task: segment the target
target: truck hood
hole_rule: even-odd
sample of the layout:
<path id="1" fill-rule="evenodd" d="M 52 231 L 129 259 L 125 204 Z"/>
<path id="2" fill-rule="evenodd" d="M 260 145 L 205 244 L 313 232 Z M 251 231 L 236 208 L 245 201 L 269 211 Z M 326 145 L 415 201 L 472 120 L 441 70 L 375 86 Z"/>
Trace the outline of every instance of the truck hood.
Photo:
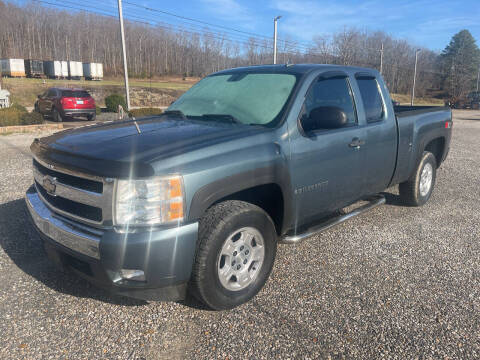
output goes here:
<path id="1" fill-rule="evenodd" d="M 136 120 L 131 120 L 91 126 L 60 132 L 50 136 L 34 140 L 31 147 L 32 152 L 37 159 L 59 168 L 66 168 L 100 176 L 113 177 L 142 177 L 155 175 L 151 163 L 159 160 L 193 151 L 201 148 L 255 134 L 266 131 L 263 127 L 231 124 L 226 124 L 203 121 L 184 120 L 163 116 Z"/>

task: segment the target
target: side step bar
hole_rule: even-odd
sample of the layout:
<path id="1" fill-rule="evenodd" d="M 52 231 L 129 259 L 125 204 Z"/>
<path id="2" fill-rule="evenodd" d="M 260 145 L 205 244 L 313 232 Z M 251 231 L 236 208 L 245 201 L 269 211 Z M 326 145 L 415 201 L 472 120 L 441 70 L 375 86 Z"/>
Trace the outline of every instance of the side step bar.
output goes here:
<path id="1" fill-rule="evenodd" d="M 355 216 L 359 215 L 369 210 L 385 203 L 387 201 L 383 195 L 378 194 L 365 199 L 362 201 L 368 201 L 368 203 L 357 208 L 346 214 L 343 214 L 329 219 L 324 222 L 307 229 L 306 231 L 300 234 L 290 235 L 285 235 L 280 241 L 280 243 L 289 244 L 296 244 L 309 237 L 322 232 L 351 218 Z"/>

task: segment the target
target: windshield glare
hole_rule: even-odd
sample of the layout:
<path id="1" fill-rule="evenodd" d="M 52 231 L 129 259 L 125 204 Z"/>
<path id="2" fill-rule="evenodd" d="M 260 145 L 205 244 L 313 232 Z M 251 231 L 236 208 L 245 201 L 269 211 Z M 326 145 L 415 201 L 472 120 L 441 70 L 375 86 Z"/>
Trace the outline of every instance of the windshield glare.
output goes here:
<path id="1" fill-rule="evenodd" d="M 282 110 L 291 94 L 296 81 L 296 76 L 291 74 L 253 73 L 233 73 L 235 74 L 214 75 L 205 78 L 195 85 L 170 106 L 168 110 L 178 110 L 188 117 L 199 117 L 213 114 L 231 116 L 239 123 L 248 124 L 265 125 L 275 120 Z M 211 121 L 220 121 L 219 117 L 212 116 Z"/>

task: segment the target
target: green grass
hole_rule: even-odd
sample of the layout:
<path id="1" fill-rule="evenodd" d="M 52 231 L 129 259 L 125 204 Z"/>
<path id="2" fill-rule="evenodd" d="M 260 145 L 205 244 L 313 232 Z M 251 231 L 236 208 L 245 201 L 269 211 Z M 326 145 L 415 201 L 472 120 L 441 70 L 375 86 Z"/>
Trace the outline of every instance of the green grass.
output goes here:
<path id="1" fill-rule="evenodd" d="M 56 86 L 63 87 L 61 86 L 68 87 L 75 86 L 82 87 L 86 86 L 88 87 L 119 86 L 124 86 L 124 82 L 123 79 L 107 79 L 100 81 L 74 80 L 57 79 L 38 79 L 16 78 L 4 78 L 4 85 L 6 88 L 17 87 L 52 87 Z M 152 79 L 152 81 L 139 79 L 129 79 L 129 86 L 150 87 L 160 89 L 166 89 L 181 90 L 185 91 L 192 86 L 192 82 L 171 81 L 167 81 L 155 79 Z"/>
<path id="2" fill-rule="evenodd" d="M 36 100 L 38 95 L 42 93 L 47 89 L 51 87 L 76 87 L 89 89 L 103 91 L 109 94 L 114 93 L 122 93 L 124 90 L 124 83 L 122 78 L 110 78 L 100 81 L 71 80 L 38 79 L 16 78 L 3 78 L 3 87 L 11 92 L 11 100 L 24 106 L 32 107 Z M 193 85 L 195 81 L 183 81 L 180 79 L 168 79 L 164 80 L 160 79 L 145 80 L 141 79 L 130 79 L 129 84 L 133 93 L 136 88 L 149 89 L 168 92 L 181 93 L 187 90 Z M 103 104 L 103 99 L 100 99 L 99 103 Z"/>

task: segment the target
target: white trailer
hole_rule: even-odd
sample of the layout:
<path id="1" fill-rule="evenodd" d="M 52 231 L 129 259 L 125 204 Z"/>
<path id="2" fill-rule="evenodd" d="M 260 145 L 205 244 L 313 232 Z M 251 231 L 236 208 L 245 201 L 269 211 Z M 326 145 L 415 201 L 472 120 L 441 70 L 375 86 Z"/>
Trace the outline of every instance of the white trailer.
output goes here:
<path id="1" fill-rule="evenodd" d="M 103 78 L 103 64 L 101 63 L 83 63 L 83 74 L 84 72 L 85 79 L 92 80 L 102 80 Z"/>
<path id="2" fill-rule="evenodd" d="M 45 75 L 49 77 L 50 78 L 67 78 L 69 74 L 68 71 L 68 65 L 67 61 L 44 61 L 44 67 Z"/>
<path id="3" fill-rule="evenodd" d="M 74 61 L 68 61 L 68 68 L 69 78 L 72 79 L 80 79 L 82 76 L 83 78 L 83 69 L 82 62 Z"/>
<path id="4" fill-rule="evenodd" d="M 1 65 L 1 76 L 18 77 L 24 77 L 26 76 L 25 72 L 24 59 L 2 59 L 0 63 Z"/>

